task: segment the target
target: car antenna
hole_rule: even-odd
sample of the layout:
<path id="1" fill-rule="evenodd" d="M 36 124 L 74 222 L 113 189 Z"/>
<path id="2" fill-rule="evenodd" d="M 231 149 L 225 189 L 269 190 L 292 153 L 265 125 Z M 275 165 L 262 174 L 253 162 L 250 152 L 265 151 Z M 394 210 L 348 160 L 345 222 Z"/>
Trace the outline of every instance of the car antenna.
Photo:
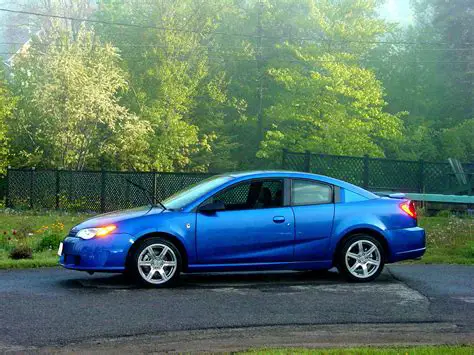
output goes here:
<path id="1" fill-rule="evenodd" d="M 156 202 L 158 203 L 155 203 L 150 195 L 149 191 L 147 189 L 140 185 L 135 183 L 132 181 L 128 179 L 125 179 L 127 182 L 136 187 L 144 192 L 152 207 L 156 207 L 158 205 L 162 207 L 164 211 L 168 209 L 159 201 Z"/>

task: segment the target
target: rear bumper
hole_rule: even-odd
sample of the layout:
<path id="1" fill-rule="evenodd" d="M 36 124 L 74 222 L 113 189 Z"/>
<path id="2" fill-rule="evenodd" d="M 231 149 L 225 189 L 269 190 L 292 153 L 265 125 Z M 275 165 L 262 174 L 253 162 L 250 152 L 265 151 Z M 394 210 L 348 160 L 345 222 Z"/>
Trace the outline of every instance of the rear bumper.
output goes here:
<path id="1" fill-rule="evenodd" d="M 412 227 L 414 228 L 409 228 L 386 231 L 389 247 L 388 263 L 404 260 L 419 258 L 426 252 L 426 246 L 425 229 L 418 227 Z"/>
<path id="2" fill-rule="evenodd" d="M 63 243 L 63 252 L 59 259 L 59 264 L 66 268 L 75 270 L 92 271 L 121 272 L 125 270 L 125 265 L 127 256 L 129 249 L 133 242 L 130 235 L 126 234 L 113 234 L 103 238 L 94 238 L 89 240 L 85 240 L 75 237 L 66 237 Z"/>

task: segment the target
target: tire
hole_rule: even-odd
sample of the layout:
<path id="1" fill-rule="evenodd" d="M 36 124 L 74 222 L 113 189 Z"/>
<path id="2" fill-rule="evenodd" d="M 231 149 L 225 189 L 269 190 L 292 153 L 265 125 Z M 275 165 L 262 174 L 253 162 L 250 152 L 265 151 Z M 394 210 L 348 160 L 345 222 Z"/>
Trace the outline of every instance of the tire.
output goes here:
<path id="1" fill-rule="evenodd" d="M 345 242 L 338 256 L 338 269 L 349 281 L 358 282 L 368 282 L 373 280 L 379 276 L 383 269 L 385 261 L 385 252 L 380 242 L 375 238 L 369 235 L 359 234 L 351 237 Z M 362 246 L 362 253 L 360 247 Z"/>
<path id="2" fill-rule="evenodd" d="M 158 237 L 154 237 L 145 240 L 139 244 L 138 248 L 134 252 L 128 266 L 129 272 L 138 283 L 144 286 L 151 287 L 169 287 L 175 285 L 179 278 L 182 267 L 182 257 L 179 251 L 171 241 Z"/>

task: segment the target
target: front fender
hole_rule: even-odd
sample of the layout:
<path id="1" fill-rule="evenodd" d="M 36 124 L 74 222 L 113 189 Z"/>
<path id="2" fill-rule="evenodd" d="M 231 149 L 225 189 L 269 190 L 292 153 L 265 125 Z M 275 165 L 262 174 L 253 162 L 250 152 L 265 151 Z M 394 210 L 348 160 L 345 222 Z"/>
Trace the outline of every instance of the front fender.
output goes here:
<path id="1" fill-rule="evenodd" d="M 122 227 L 130 234 L 132 235 L 133 244 L 137 243 L 139 240 L 148 235 L 160 233 L 170 235 L 178 240 L 182 245 L 186 254 L 186 257 L 189 262 L 194 262 L 196 257 L 195 240 L 195 226 L 196 217 L 194 212 L 171 212 L 165 212 L 158 215 L 146 216 L 140 217 L 131 223 L 131 221 Z"/>

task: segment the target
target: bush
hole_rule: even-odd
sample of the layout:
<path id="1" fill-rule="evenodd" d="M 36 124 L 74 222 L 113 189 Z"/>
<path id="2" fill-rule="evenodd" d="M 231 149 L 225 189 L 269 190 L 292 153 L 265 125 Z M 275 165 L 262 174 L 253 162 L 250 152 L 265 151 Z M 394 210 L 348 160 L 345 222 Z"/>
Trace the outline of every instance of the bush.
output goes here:
<path id="1" fill-rule="evenodd" d="M 32 248 L 29 247 L 24 245 L 14 247 L 11 251 L 9 255 L 11 259 L 19 260 L 20 259 L 32 259 L 32 252 L 33 254 Z"/>
<path id="2" fill-rule="evenodd" d="M 473 258 L 474 260 L 474 242 L 470 242 L 467 247 L 464 251 L 465 256 L 468 258 Z"/>
<path id="3" fill-rule="evenodd" d="M 36 235 L 42 236 L 39 242 L 36 247 L 37 251 L 51 250 L 59 248 L 59 244 L 64 238 L 64 224 L 61 222 L 56 222 L 49 226 L 46 225 L 40 228 L 36 231 Z"/>
<path id="4" fill-rule="evenodd" d="M 37 248 L 38 251 L 51 250 L 57 249 L 58 248 L 60 243 L 64 238 L 64 236 L 58 234 L 52 233 L 54 234 L 47 234 L 43 236 L 38 245 Z"/>

